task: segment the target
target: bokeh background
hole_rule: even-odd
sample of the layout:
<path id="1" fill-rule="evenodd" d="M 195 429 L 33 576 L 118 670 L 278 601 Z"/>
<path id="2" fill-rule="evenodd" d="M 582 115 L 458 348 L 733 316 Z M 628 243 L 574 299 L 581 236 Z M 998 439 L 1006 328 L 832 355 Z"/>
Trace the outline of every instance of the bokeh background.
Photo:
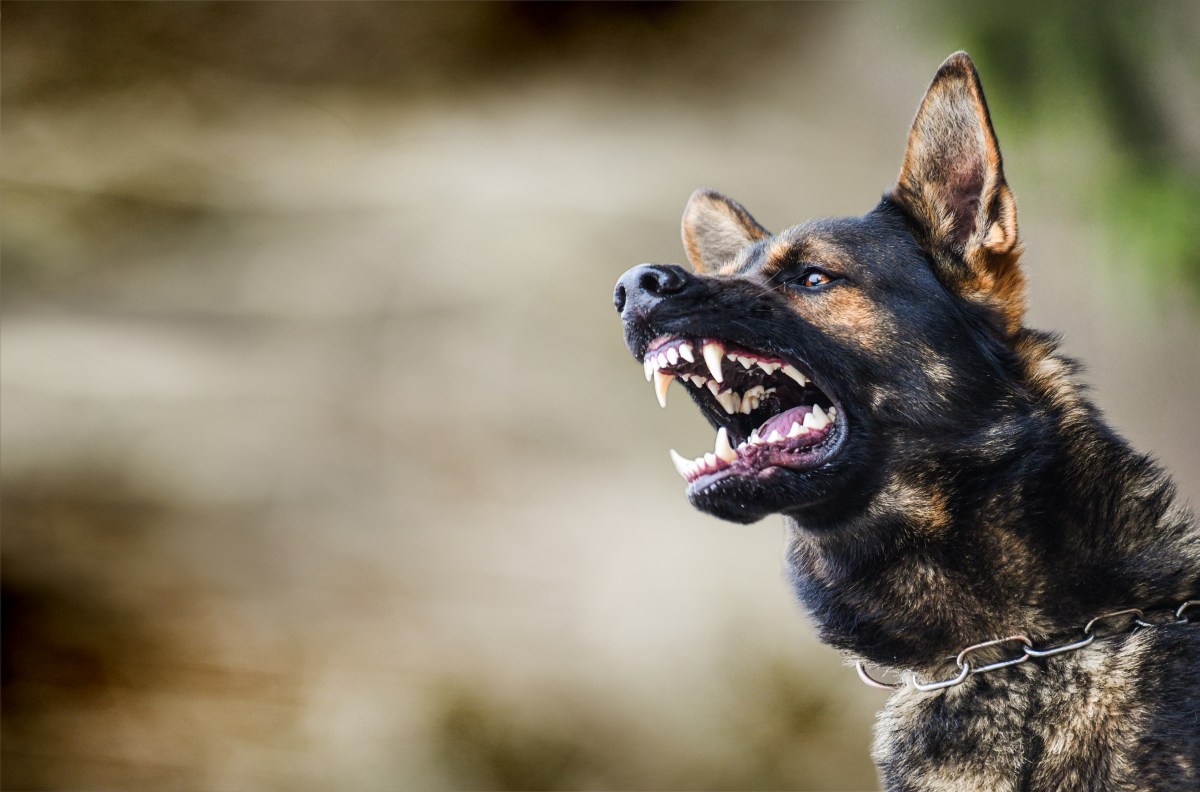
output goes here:
<path id="1" fill-rule="evenodd" d="M 966 47 L 978 60 L 1020 209 L 1034 325 L 1061 330 L 1116 428 L 1174 470 L 1185 495 L 1200 493 L 1200 429 L 1194 415 L 1200 376 L 1200 6 L 1192 2 L 1051 4 L 1023 0 L 1001 4 L 749 4 L 5 3 L 2 10 L 3 260 L 0 415 L 3 497 L 3 787 L 7 789 L 872 789 L 876 783 L 868 752 L 870 725 L 883 700 L 816 639 L 781 578 L 779 520 L 734 527 L 691 511 L 665 452 L 709 450 L 713 433 L 679 396 L 664 413 L 622 344 L 610 290 L 623 269 L 642 261 L 679 261 L 678 213 L 695 186 L 714 186 L 746 203 L 768 227 L 869 209 L 896 174 L 912 114 L 937 64 Z"/>

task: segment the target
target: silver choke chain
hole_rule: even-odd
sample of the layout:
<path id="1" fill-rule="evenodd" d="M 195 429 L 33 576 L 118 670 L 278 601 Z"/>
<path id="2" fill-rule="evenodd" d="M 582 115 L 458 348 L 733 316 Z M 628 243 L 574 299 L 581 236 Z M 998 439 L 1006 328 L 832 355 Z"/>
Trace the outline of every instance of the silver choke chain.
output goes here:
<path id="1" fill-rule="evenodd" d="M 914 672 L 905 673 L 903 681 L 892 683 L 881 681 L 870 676 L 862 660 L 856 662 L 856 669 L 862 681 L 872 687 L 888 690 L 897 690 L 909 685 L 919 691 L 926 692 L 953 687 L 963 683 L 970 675 L 988 672 L 1021 664 L 1032 658 L 1042 658 L 1083 649 L 1099 638 L 1093 629 L 1099 624 L 1126 617 L 1122 627 L 1103 634 L 1100 639 L 1134 632 L 1140 629 L 1192 623 L 1187 611 L 1200 611 L 1200 600 L 1187 600 L 1174 609 L 1173 619 L 1149 621 L 1141 609 L 1132 608 L 1106 613 L 1091 619 L 1083 629 L 1083 638 L 1071 642 L 1039 649 L 1024 635 L 1018 634 L 983 642 L 966 647 L 954 659 L 958 669 L 955 675 L 945 679 L 926 682 L 920 680 Z M 975 667 L 970 662 L 970 655 L 980 650 L 1006 644 L 1019 644 L 1021 653 L 1010 658 Z"/>

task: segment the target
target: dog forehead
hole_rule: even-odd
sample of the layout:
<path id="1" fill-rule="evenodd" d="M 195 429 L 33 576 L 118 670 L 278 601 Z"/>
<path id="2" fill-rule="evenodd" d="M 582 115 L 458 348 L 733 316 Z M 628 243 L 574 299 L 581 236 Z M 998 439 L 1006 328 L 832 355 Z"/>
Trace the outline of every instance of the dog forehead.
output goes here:
<path id="1" fill-rule="evenodd" d="M 900 254 L 919 255 L 918 248 L 904 228 L 870 213 L 860 217 L 828 218 L 813 219 L 793 226 L 756 244 L 747 254 L 741 271 L 755 270 L 767 277 L 789 268 L 806 265 L 827 266 L 841 270 L 886 269 L 903 264 Z"/>

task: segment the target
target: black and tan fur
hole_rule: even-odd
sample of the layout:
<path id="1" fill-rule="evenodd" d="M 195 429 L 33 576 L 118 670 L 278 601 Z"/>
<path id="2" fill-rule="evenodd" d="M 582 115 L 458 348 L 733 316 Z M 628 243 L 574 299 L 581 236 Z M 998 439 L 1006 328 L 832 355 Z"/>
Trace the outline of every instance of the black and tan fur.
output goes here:
<path id="1" fill-rule="evenodd" d="M 917 114 L 898 181 L 875 208 L 861 217 L 811 221 L 771 235 L 738 204 L 712 191 L 697 191 L 685 211 L 682 236 L 694 273 L 666 265 L 631 269 L 617 289 L 628 345 L 640 361 L 652 339 L 672 334 L 723 339 L 807 363 L 844 407 L 848 433 L 840 452 L 817 468 L 696 482 L 687 493 L 696 507 L 742 523 L 781 512 L 788 529 L 788 563 L 794 587 L 825 641 L 852 658 L 931 679 L 947 676 L 946 659 L 972 643 L 1020 633 L 1039 646 L 1071 639 L 1092 618 L 1109 610 L 1174 606 L 1200 594 L 1200 531 L 1164 472 L 1111 431 L 1076 378 L 1077 366 L 1057 352 L 1054 336 L 1025 327 L 1016 209 L 975 68 L 963 52 L 942 64 Z M 970 677 L 960 686 L 937 692 L 902 691 L 893 695 L 879 718 L 874 753 L 885 787 L 894 790 L 1200 790 L 1200 623 L 1193 608 L 1192 623 L 1137 631 L 1102 640 L 1082 650 Z M 837 277 L 817 290 L 796 288 L 793 281 L 814 263 Z M 721 418 L 699 394 L 693 396 L 715 425 Z"/>

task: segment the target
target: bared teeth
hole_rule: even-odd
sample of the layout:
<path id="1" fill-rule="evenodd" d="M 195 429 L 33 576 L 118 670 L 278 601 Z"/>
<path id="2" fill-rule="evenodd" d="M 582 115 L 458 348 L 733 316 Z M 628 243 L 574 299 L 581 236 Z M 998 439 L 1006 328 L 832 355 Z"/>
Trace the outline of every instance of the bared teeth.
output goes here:
<path id="1" fill-rule="evenodd" d="M 651 356 L 647 356 L 644 361 L 644 371 L 646 379 L 649 382 L 652 378 L 655 367 L 653 358 Z"/>
<path id="2" fill-rule="evenodd" d="M 667 360 L 671 366 L 676 365 L 679 361 L 680 357 L 678 352 L 676 348 L 672 348 L 667 350 L 666 355 Z"/>
<path id="3" fill-rule="evenodd" d="M 673 378 L 671 375 L 660 370 L 655 370 L 653 373 L 654 385 L 658 401 L 661 407 L 665 408 L 667 403 L 667 392 Z"/>
<path id="4" fill-rule="evenodd" d="M 722 370 L 722 365 L 725 352 L 724 346 L 718 342 L 711 341 L 704 343 L 702 354 L 713 378 L 719 383 L 724 383 L 724 376 Z"/>
<path id="5" fill-rule="evenodd" d="M 659 353 L 656 359 L 658 369 L 659 368 L 665 368 L 668 364 L 668 359 L 665 353 Z"/>
<path id="6" fill-rule="evenodd" d="M 727 430 L 722 426 L 717 433 L 714 452 L 717 457 L 729 463 L 733 462 L 736 458 L 736 453 L 729 442 Z"/>
<path id="7" fill-rule="evenodd" d="M 695 362 L 692 346 L 686 342 L 679 345 L 678 352 L 681 358 L 688 362 Z"/>
<path id="8" fill-rule="evenodd" d="M 794 438 L 807 433 L 808 429 L 798 422 L 793 422 L 792 426 L 787 435 L 788 438 Z"/>
<path id="9" fill-rule="evenodd" d="M 777 430 L 773 430 L 766 440 L 767 443 L 776 443 L 782 441 L 785 437 Z"/>
<path id="10" fill-rule="evenodd" d="M 819 405 L 815 404 L 813 406 L 812 412 L 816 417 L 819 425 L 818 428 L 823 428 L 833 421 L 832 417 L 827 414 Z"/>
<path id="11" fill-rule="evenodd" d="M 803 426 L 811 430 L 817 430 L 822 428 L 828 423 L 827 419 L 822 422 L 822 420 L 817 418 L 812 412 L 805 414 L 803 421 Z"/>

